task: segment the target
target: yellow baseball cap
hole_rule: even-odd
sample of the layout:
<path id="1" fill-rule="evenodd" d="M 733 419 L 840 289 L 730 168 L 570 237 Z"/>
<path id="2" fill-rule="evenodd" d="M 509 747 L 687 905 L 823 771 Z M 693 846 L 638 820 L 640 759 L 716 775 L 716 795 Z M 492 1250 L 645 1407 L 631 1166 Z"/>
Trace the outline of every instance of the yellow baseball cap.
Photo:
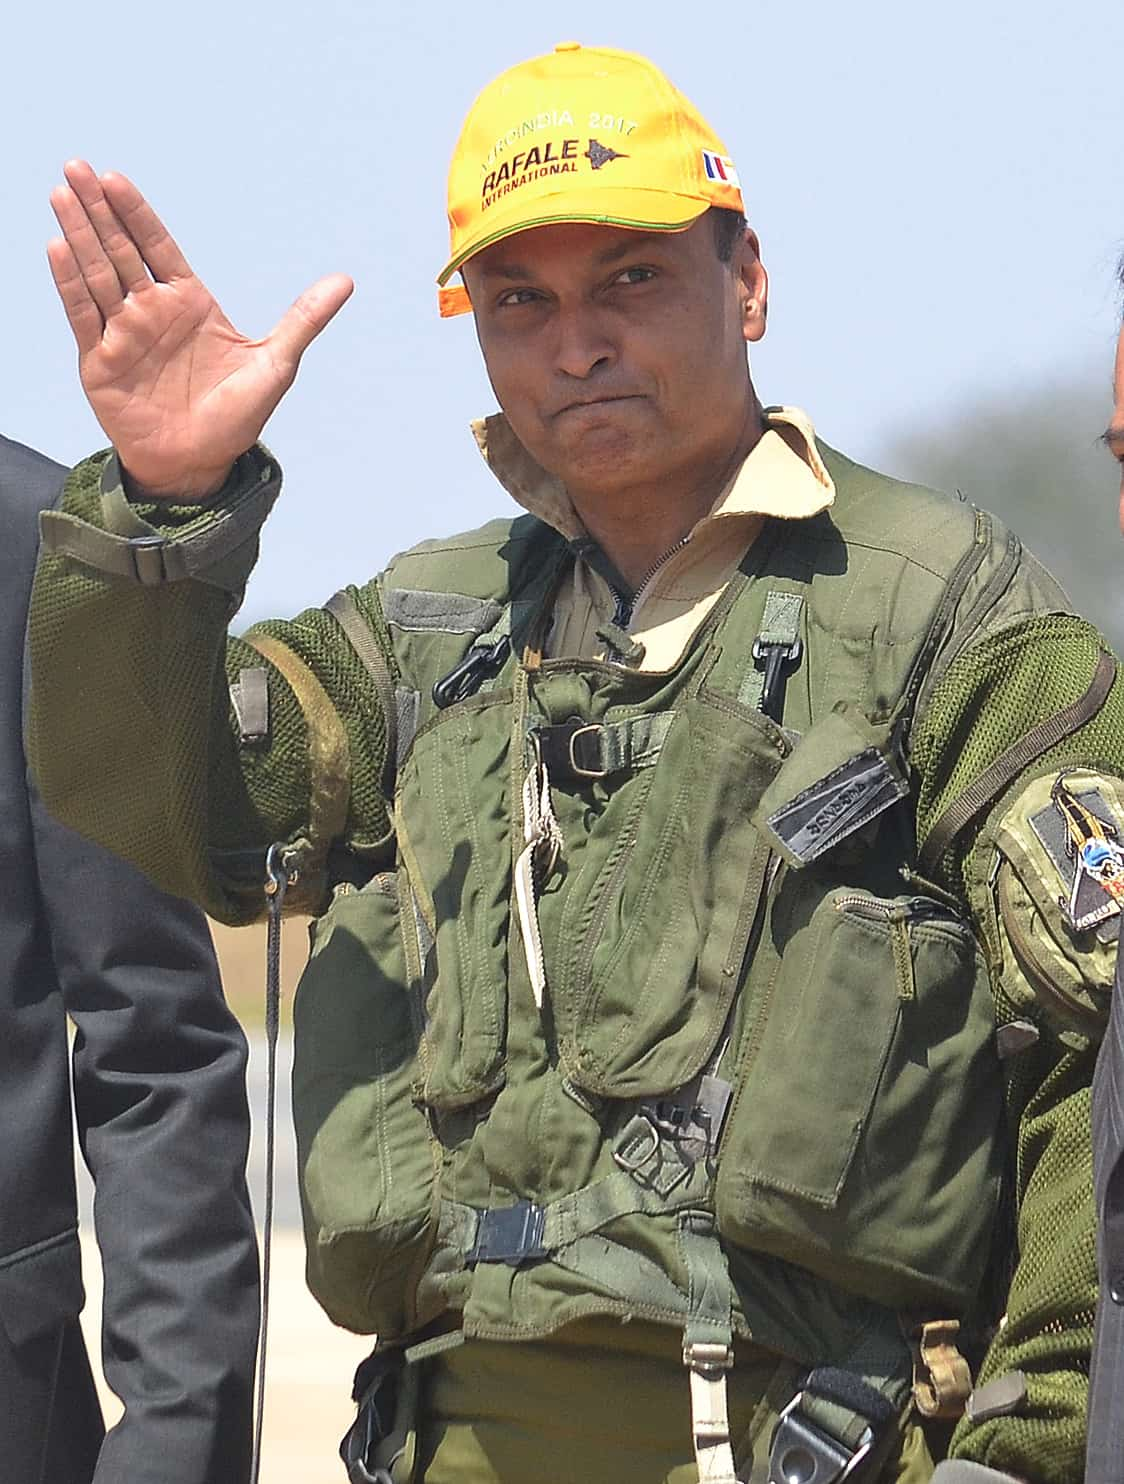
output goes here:
<path id="1" fill-rule="evenodd" d="M 738 174 L 720 139 L 684 95 L 648 60 L 632 53 L 562 42 L 551 53 L 517 65 L 490 83 L 476 100 L 465 121 L 449 170 L 450 258 L 438 277 L 440 313 L 448 317 L 471 309 L 465 288 L 447 283 L 464 262 L 486 246 L 528 228 L 559 222 L 593 222 L 646 230 L 684 231 L 712 205 L 744 211 Z"/>

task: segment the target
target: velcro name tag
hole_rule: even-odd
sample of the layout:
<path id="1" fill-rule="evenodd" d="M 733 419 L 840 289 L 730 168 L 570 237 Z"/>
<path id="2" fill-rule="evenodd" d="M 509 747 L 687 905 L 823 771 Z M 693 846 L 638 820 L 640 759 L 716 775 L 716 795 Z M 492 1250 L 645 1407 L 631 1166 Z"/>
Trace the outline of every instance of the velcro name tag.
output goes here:
<path id="1" fill-rule="evenodd" d="M 862 751 L 801 791 L 766 818 L 767 829 L 802 866 L 819 858 L 903 798 L 909 792 L 905 781 L 895 773 L 886 757 L 874 747 Z"/>

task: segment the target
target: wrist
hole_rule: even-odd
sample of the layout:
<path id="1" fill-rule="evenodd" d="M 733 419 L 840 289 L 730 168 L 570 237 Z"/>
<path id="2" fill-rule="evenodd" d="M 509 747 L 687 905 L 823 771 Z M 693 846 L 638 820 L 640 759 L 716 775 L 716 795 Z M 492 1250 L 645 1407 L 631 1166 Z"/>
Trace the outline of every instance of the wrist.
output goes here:
<path id="1" fill-rule="evenodd" d="M 156 483 L 150 480 L 139 478 L 121 463 L 120 468 L 123 488 L 129 500 L 136 503 L 164 501 L 178 503 L 201 503 L 217 494 L 229 480 L 234 465 L 230 464 L 220 470 L 210 471 L 194 471 L 171 484 Z"/>

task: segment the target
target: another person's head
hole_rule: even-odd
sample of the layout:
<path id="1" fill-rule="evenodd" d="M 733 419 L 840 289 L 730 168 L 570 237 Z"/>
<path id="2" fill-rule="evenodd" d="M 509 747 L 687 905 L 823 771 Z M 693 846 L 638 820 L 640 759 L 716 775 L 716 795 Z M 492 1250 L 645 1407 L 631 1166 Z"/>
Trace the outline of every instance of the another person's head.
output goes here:
<path id="1" fill-rule="evenodd" d="M 562 44 L 555 52 L 511 69 L 483 90 L 466 119 L 449 174 L 451 257 L 439 279 L 444 314 L 471 309 L 492 385 L 516 435 L 537 460 L 575 491 L 602 494 L 712 467 L 735 450 L 757 411 L 744 348 L 766 330 L 767 281 L 754 232 L 747 230 L 738 174 L 720 139 L 681 93 L 650 62 L 630 54 Z M 445 287 L 459 270 L 465 285 Z"/>

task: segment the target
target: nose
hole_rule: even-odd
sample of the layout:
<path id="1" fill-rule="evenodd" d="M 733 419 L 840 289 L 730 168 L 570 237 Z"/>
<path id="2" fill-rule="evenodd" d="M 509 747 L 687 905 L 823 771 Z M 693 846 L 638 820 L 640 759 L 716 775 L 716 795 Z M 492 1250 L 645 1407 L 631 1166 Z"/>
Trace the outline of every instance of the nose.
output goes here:
<path id="1" fill-rule="evenodd" d="M 555 350 L 555 362 L 557 370 L 576 379 L 585 380 L 599 371 L 610 368 L 616 362 L 616 348 L 606 331 L 603 317 L 587 301 L 566 305 L 560 305 L 555 316 L 556 345 Z"/>

